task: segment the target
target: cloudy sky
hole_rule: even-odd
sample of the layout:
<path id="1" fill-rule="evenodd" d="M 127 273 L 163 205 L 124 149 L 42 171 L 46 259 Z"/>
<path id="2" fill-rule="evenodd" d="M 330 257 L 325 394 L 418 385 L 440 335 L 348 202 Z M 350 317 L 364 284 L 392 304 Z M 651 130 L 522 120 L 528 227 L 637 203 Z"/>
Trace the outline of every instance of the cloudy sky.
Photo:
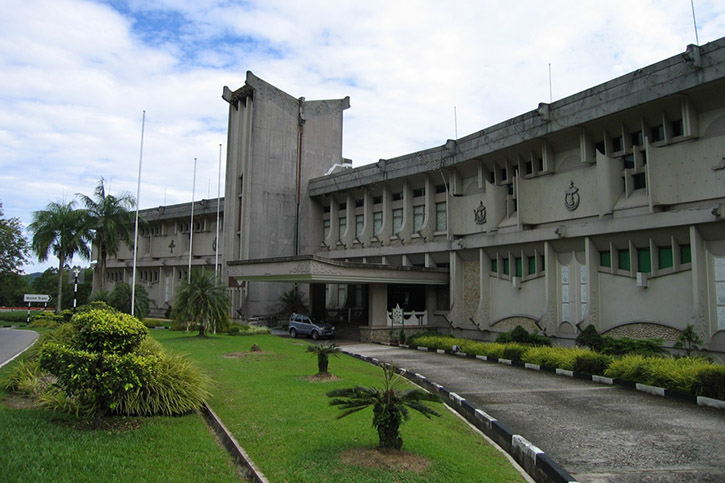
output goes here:
<path id="1" fill-rule="evenodd" d="M 550 99 L 549 64 L 552 72 L 551 89 L 554 101 L 684 51 L 687 44 L 696 42 L 690 0 L 611 0 L 600 2 L 576 0 L 366 1 L 276 0 L 1 0 L 0 14 L 0 197 L 6 217 L 18 217 L 25 224 L 51 201 L 74 199 L 76 192 L 91 194 L 100 177 L 106 178 L 112 192 L 136 192 L 143 110 L 146 114 L 140 204 L 142 208 L 191 201 L 194 158 L 198 158 L 195 199 L 216 197 L 219 144 L 226 156 L 227 104 L 221 99 L 222 87 L 241 88 L 247 69 L 296 97 L 315 99 L 351 97 L 351 108 L 345 112 L 343 154 L 357 166 L 442 144 L 457 133 L 462 136 L 531 110 Z M 720 0 L 694 0 L 700 45 L 725 36 L 725 7 Z M 57 265 L 55 259 L 41 264 L 34 260 L 24 270 L 31 272 Z"/>

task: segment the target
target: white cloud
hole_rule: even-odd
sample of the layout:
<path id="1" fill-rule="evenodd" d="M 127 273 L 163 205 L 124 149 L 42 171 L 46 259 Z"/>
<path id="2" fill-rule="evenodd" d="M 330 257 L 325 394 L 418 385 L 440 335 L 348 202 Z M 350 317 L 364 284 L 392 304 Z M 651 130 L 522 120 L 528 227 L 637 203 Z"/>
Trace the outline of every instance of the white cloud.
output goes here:
<path id="1" fill-rule="evenodd" d="M 189 201 L 194 156 L 199 159 L 196 197 L 215 196 L 219 143 L 225 144 L 227 105 L 220 97 L 223 86 L 241 87 L 247 69 L 296 97 L 312 99 L 351 97 L 352 108 L 345 112 L 344 155 L 359 165 L 438 145 L 455 136 L 453 111 L 456 106 L 459 137 L 533 109 L 549 99 L 548 67 L 551 63 L 553 98 L 558 99 L 683 51 L 695 39 L 689 2 L 612 0 L 606 4 L 568 0 L 536 1 L 373 1 L 345 2 L 266 0 L 252 1 L 134 0 L 105 3 L 77 0 L 6 0 L 0 20 L 0 197 L 6 213 L 28 223 L 34 210 L 41 209 L 50 201 L 79 192 L 90 193 L 101 175 L 111 182 L 112 190 L 136 192 L 142 110 L 147 110 L 141 207 Z M 700 43 L 714 40 L 725 33 L 725 13 L 716 1 L 697 1 Z"/>

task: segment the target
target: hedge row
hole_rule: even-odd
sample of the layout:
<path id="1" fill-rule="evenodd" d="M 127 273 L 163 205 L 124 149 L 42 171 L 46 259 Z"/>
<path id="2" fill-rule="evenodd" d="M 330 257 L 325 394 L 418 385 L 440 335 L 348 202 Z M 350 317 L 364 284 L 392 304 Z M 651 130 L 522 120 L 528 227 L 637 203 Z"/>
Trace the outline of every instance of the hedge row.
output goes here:
<path id="1" fill-rule="evenodd" d="M 410 345 L 414 347 L 426 347 L 430 349 L 452 350 L 453 346 L 457 346 L 460 351 L 468 354 L 485 356 L 489 358 L 502 359 L 579 372 L 610 377 L 718 399 L 725 400 L 725 368 L 702 357 L 678 357 L 646 356 L 635 354 L 620 356 L 613 356 L 578 347 L 572 348 L 537 346 L 531 346 L 515 343 L 506 344 L 476 341 L 440 335 L 423 335 L 413 339 Z"/>

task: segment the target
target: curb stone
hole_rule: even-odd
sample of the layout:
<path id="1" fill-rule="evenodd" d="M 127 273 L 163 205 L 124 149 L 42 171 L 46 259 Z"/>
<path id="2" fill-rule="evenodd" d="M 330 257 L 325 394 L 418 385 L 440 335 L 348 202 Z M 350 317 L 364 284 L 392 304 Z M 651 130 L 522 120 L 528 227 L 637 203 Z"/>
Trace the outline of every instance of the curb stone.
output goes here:
<path id="1" fill-rule="evenodd" d="M 202 412 L 209 426 L 219 438 L 225 449 L 231 454 L 235 461 L 241 468 L 245 476 L 253 481 L 260 483 L 268 483 L 269 481 L 256 466 L 246 452 L 231 434 L 218 417 L 208 405 L 204 404 L 202 408 Z"/>
<path id="2" fill-rule="evenodd" d="M 462 397 L 418 373 L 414 373 L 409 370 L 396 367 L 396 373 L 423 387 L 431 392 L 440 396 L 445 403 L 495 442 L 505 451 L 537 482 L 556 483 L 572 483 L 576 481 L 570 474 L 538 448 L 519 435 L 515 434 L 503 424 L 479 409 Z M 343 350 L 343 353 L 359 359 L 380 366 L 378 359 Z M 385 363 L 386 368 L 391 364 Z"/>

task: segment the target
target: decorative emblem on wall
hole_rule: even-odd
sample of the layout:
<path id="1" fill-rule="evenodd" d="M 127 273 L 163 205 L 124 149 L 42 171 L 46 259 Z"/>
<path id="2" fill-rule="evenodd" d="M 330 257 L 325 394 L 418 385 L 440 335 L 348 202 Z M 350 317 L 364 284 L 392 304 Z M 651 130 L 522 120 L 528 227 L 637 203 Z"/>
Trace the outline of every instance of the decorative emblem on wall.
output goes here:
<path id="1" fill-rule="evenodd" d="M 172 239 L 169 245 L 171 255 L 172 253 L 173 255 L 173 250 L 175 247 L 174 239 L 173 241 Z"/>
<path id="2" fill-rule="evenodd" d="M 580 195 L 578 194 L 579 188 L 575 187 L 573 181 L 570 181 L 570 185 L 565 194 L 565 205 L 568 211 L 572 211 L 576 210 L 579 205 L 580 201 Z"/>
<path id="3" fill-rule="evenodd" d="M 212 246 L 212 251 L 216 252 L 216 248 L 217 242 L 216 236 L 212 242 L 211 248 Z"/>
<path id="4" fill-rule="evenodd" d="M 474 215 L 476 224 L 482 225 L 486 223 L 486 209 L 484 205 L 483 206 L 483 201 L 480 201 L 480 202 L 479 206 L 475 209 L 474 210 Z"/>

